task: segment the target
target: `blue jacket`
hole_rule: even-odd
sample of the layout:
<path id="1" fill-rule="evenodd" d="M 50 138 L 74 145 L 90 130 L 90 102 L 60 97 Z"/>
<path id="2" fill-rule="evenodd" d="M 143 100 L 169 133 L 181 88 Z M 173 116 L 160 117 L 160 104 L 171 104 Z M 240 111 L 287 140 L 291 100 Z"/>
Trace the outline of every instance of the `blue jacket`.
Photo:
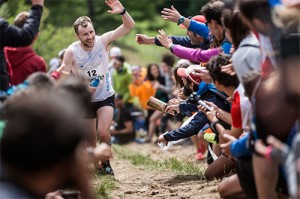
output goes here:
<path id="1" fill-rule="evenodd" d="M 164 135 L 164 138 L 168 141 L 175 141 L 181 139 L 190 137 L 194 135 L 197 135 L 198 133 L 209 121 L 204 113 L 200 111 L 198 111 L 197 106 L 198 105 L 189 104 L 180 104 L 179 108 L 181 113 L 189 115 L 193 112 L 197 112 L 197 113 L 193 119 L 185 126 L 175 130 L 169 132 Z M 204 100 L 212 102 L 220 108 L 228 112 L 230 111 L 230 104 L 226 101 L 215 94 L 212 94 L 205 99 Z"/>
<path id="2" fill-rule="evenodd" d="M 189 31 L 191 31 L 200 36 L 201 36 L 206 39 L 209 39 L 209 32 L 210 32 L 208 27 L 204 23 L 198 22 L 194 20 L 190 20 L 190 24 Z"/>

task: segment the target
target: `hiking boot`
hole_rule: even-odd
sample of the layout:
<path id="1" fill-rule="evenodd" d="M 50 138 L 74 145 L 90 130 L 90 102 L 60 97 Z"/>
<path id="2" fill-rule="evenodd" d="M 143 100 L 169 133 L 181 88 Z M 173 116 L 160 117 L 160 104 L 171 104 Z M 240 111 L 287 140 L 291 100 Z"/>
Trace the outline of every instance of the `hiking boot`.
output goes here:
<path id="1" fill-rule="evenodd" d="M 100 175 L 110 175 L 114 176 L 114 172 L 110 164 L 109 160 L 103 163 L 99 164 L 97 170 Z"/>

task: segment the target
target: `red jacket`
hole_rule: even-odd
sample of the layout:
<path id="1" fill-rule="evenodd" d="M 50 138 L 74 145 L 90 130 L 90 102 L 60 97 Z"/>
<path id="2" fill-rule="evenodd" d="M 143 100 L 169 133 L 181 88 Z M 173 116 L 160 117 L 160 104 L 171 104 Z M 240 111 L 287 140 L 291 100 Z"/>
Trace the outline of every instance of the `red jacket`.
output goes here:
<path id="1" fill-rule="evenodd" d="M 31 47 L 27 46 L 28 47 L 21 47 L 17 48 L 7 47 L 4 49 L 6 57 L 10 75 L 11 75 L 11 83 L 12 85 L 16 85 L 23 82 L 29 75 L 35 72 L 41 71 L 42 72 L 46 72 L 46 64 L 45 60 L 41 57 L 37 55 Z"/>

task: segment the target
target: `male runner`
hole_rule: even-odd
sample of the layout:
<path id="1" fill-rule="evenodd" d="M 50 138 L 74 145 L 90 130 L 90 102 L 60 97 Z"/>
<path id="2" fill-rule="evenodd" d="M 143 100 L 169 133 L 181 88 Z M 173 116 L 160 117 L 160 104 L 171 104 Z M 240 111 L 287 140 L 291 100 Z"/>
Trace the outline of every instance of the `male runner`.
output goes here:
<path id="1" fill-rule="evenodd" d="M 92 145 L 96 147 L 97 135 L 101 142 L 110 143 L 111 138 L 109 131 L 113 116 L 114 108 L 114 91 L 111 82 L 111 78 L 108 69 L 109 59 L 107 47 L 112 42 L 128 33 L 134 27 L 135 23 L 126 10 L 118 0 L 108 0 L 104 2 L 112 9 L 107 12 L 114 14 L 120 14 L 123 22 L 123 24 L 114 30 L 106 33 L 101 36 L 95 35 L 95 31 L 92 23 L 89 17 L 85 16 L 79 17 L 74 23 L 74 29 L 78 40 L 69 46 L 65 53 L 63 62 L 60 68 L 57 70 L 60 74 L 59 80 L 65 80 L 71 72 L 77 77 L 83 77 L 90 82 L 90 89 L 93 93 L 91 108 L 87 116 L 88 122 L 92 133 Z M 105 162 L 101 162 L 99 165 L 100 172 L 104 174 L 114 174 L 109 162 L 109 159 Z M 96 121 L 98 127 L 96 130 Z"/>

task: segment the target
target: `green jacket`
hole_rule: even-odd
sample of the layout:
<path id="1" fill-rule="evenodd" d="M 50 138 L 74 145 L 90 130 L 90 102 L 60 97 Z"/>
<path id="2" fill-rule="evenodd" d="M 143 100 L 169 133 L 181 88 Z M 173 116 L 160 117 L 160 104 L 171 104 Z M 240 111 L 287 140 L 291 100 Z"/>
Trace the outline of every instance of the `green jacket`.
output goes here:
<path id="1" fill-rule="evenodd" d="M 123 95 L 123 100 L 125 103 L 130 102 L 132 102 L 132 98 L 130 97 L 129 88 L 129 84 L 132 83 L 132 78 L 128 68 L 126 67 L 122 67 L 124 68 L 120 71 L 116 71 L 116 69 L 113 73 L 113 85 L 115 92 Z"/>

